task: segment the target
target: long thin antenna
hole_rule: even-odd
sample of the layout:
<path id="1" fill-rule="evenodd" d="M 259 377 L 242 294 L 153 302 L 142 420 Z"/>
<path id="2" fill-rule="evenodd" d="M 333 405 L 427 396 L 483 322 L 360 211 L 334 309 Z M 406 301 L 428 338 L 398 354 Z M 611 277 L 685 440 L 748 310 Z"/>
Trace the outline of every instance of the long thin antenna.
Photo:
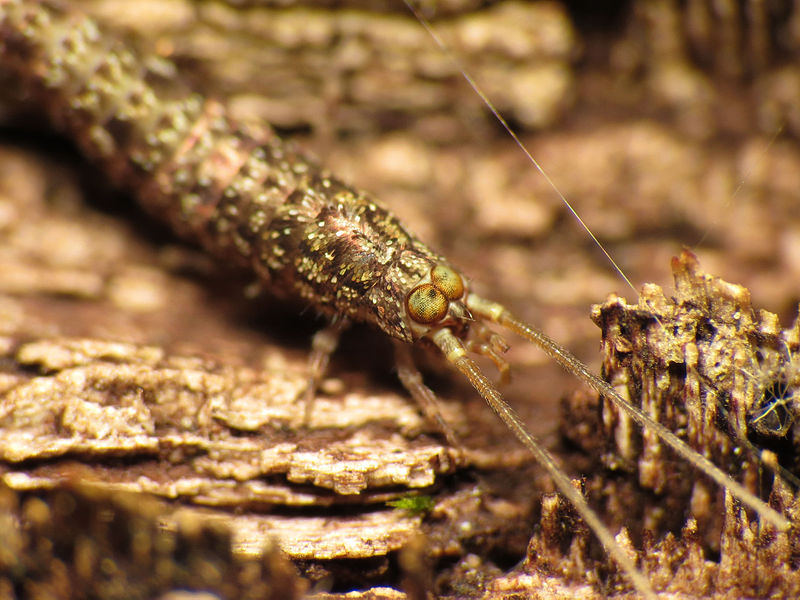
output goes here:
<path id="1" fill-rule="evenodd" d="M 566 497 L 599 540 L 607 552 L 619 565 L 630 579 L 635 589 L 646 599 L 655 600 L 656 596 L 648 580 L 637 568 L 633 559 L 628 555 L 578 490 L 575 488 L 551 455 L 528 430 L 525 425 L 497 390 L 482 373 L 473 360 L 468 357 L 462 344 L 448 328 L 442 328 L 435 333 L 432 340 L 441 350 L 447 360 L 466 376 L 472 385 L 512 432 L 529 450 L 538 462 L 550 475 L 560 493 Z"/>
<path id="2" fill-rule="evenodd" d="M 611 401 L 639 425 L 650 430 L 694 467 L 709 477 L 722 487 L 728 490 L 739 500 L 754 510 L 764 519 L 781 531 L 787 530 L 791 524 L 786 518 L 740 484 L 705 457 L 694 451 L 671 431 L 628 402 L 607 383 L 595 375 L 576 357 L 542 332 L 517 319 L 507 312 L 503 312 L 498 318 L 497 322 L 534 343 L 569 372 L 584 382 L 601 395 Z M 477 301 L 472 303 L 477 307 Z"/>
<path id="3" fill-rule="evenodd" d="M 408 0 L 402 0 L 440 49 L 454 64 L 472 89 L 481 99 L 499 122 L 561 200 L 566 207 L 594 242 L 620 276 L 638 297 L 638 292 L 627 276 L 564 195 L 532 155 L 528 149 L 498 110 L 495 105 L 488 97 L 470 74 L 458 57 L 438 35 L 429 22 Z"/>
<path id="4" fill-rule="evenodd" d="M 540 331 L 516 319 L 500 306 L 471 295 L 468 304 L 472 310 L 515 332 L 536 344 L 571 373 L 611 401 L 640 425 L 650 430 L 686 460 L 758 513 L 760 517 L 783 532 L 790 527 L 788 520 L 705 458 L 691 449 L 664 426 L 653 420 L 623 398 L 607 383 L 590 372 L 587 367 L 569 352 Z M 510 429 L 529 449 L 554 479 L 559 490 L 569 499 L 612 557 L 619 563 L 639 593 L 648 598 L 655 597 L 650 583 L 629 559 L 605 526 L 577 492 L 546 450 L 544 450 L 496 390 L 480 372 L 475 364 L 465 356 L 465 350 L 447 328 L 442 328 L 432 338 L 450 362 L 467 377 L 475 388 Z M 629 279 L 540 165 L 451 49 L 436 33 L 427 19 L 407 0 L 402 0 L 444 54 L 453 62 L 472 89 L 481 99 L 599 248 L 634 293 L 638 293 Z"/>

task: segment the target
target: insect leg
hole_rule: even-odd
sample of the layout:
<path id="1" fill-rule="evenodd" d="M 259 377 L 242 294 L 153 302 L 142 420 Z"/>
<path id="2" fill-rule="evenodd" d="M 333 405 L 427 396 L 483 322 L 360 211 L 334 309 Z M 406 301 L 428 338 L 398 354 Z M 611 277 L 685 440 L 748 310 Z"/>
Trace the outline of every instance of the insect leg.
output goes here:
<path id="1" fill-rule="evenodd" d="M 456 449 L 460 449 L 461 445 L 455 433 L 443 418 L 438 406 L 436 395 L 424 382 L 421 374 L 414 363 L 410 345 L 398 340 L 395 344 L 395 352 L 398 377 L 405 388 L 421 408 L 426 419 L 431 422 L 437 424 L 449 444 Z"/>
<path id="2" fill-rule="evenodd" d="M 312 349 L 309 359 L 309 377 L 306 389 L 304 390 L 302 400 L 304 408 L 304 424 L 309 425 L 315 396 L 320 383 L 326 372 L 332 355 L 338 346 L 341 335 L 350 325 L 350 320 L 340 317 L 332 320 L 329 324 L 314 335 L 312 341 Z"/>
<path id="3" fill-rule="evenodd" d="M 514 332 L 535 344 L 570 373 L 577 377 L 594 390 L 612 402 L 638 424 L 655 434 L 688 462 L 708 476 L 742 502 L 754 510 L 757 514 L 780 530 L 785 531 L 790 527 L 788 520 L 721 470 L 708 459 L 694 451 L 668 429 L 629 403 L 607 383 L 592 373 L 580 360 L 541 331 L 515 317 L 501 305 L 470 294 L 467 301 L 468 306 L 474 315 L 486 318 Z"/>
<path id="4" fill-rule="evenodd" d="M 510 347 L 501 336 L 491 330 L 485 323 L 478 321 L 471 326 L 476 339 L 470 339 L 465 342 L 465 347 L 468 351 L 483 355 L 489 358 L 494 363 L 500 374 L 500 378 L 501 384 L 508 383 L 511 373 L 510 364 L 500 354 L 505 353 Z"/>
<path id="5" fill-rule="evenodd" d="M 480 370 L 476 363 L 467 356 L 467 350 L 459 339 L 447 328 L 443 328 L 434 333 L 431 339 L 441 350 L 448 361 L 467 377 L 472 385 L 517 437 L 531 452 L 552 478 L 558 489 L 572 504 L 583 519 L 600 541 L 606 551 L 617 563 L 629 578 L 638 592 L 645 598 L 654 599 L 656 596 L 648 580 L 637 568 L 633 560 L 623 549 L 596 513 L 588 504 L 582 494 L 576 489 L 552 456 L 529 431 L 499 392 Z"/>

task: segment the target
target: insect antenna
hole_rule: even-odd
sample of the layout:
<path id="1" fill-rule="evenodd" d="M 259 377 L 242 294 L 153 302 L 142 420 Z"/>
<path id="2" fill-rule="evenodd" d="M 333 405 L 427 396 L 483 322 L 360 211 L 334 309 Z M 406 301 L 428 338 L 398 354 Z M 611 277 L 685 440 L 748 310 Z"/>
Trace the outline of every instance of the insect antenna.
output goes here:
<path id="1" fill-rule="evenodd" d="M 638 424 L 654 433 L 686 461 L 729 491 L 742 502 L 754 510 L 763 518 L 782 531 L 788 529 L 789 521 L 715 465 L 709 460 L 692 449 L 671 431 L 625 400 L 611 385 L 594 374 L 576 357 L 540 330 L 520 320 L 498 305 L 473 296 L 467 304 L 477 313 L 489 317 L 496 314 L 495 322 L 535 344 L 571 374 L 578 378 L 598 393 L 612 402 Z"/>
<path id="2" fill-rule="evenodd" d="M 533 156 L 529 150 L 470 73 L 451 49 L 438 35 L 428 20 L 407 0 L 402 0 L 440 49 L 456 67 L 471 88 L 479 97 L 499 123 L 510 136 L 555 193 L 574 218 L 585 231 L 612 266 L 634 293 L 638 294 L 636 289 L 623 270 L 612 257 L 610 253 L 595 235 L 566 197 Z"/>
<path id="3" fill-rule="evenodd" d="M 790 527 L 789 521 L 703 456 L 697 453 L 668 429 L 625 400 L 612 386 L 594 374 L 575 356 L 537 328 L 517 318 L 502 306 L 471 294 L 466 303 L 474 315 L 486 318 L 532 342 L 571 374 L 609 400 L 638 424 L 656 435 L 682 458 L 709 477 L 779 530 L 784 531 Z M 648 598 L 654 598 L 654 592 L 647 578 L 640 572 L 593 510 L 589 506 L 551 456 L 539 443 L 468 354 L 461 341 L 444 327 L 431 338 L 452 365 L 469 379 L 470 383 L 548 472 L 562 494 L 567 497 L 610 555 L 619 563 L 639 593 Z M 440 38 L 426 18 L 407 0 L 403 1 L 443 53 L 453 62 L 472 89 L 477 94 L 599 248 L 634 293 L 639 294 L 629 279 L 537 161 L 448 45 Z"/>
<path id="4" fill-rule="evenodd" d="M 460 340 L 447 328 L 441 328 L 431 339 L 441 350 L 447 360 L 469 379 L 470 383 L 498 416 L 534 456 L 536 460 L 549 474 L 558 489 L 571 503 L 581 517 L 595 534 L 608 554 L 618 563 L 638 592 L 648 599 L 655 599 L 655 593 L 646 577 L 639 571 L 634 562 L 615 539 L 613 535 L 586 501 L 582 494 L 577 490 L 553 457 L 530 432 L 522 421 L 496 388 L 486 377 L 474 361 L 466 354 L 466 350 Z"/>

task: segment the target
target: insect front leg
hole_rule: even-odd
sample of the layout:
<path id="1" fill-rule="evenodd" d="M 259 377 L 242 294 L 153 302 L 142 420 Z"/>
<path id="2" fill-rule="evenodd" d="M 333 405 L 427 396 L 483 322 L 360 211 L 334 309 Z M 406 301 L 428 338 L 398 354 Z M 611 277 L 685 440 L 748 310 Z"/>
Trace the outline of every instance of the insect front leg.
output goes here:
<path id="1" fill-rule="evenodd" d="M 314 335 L 312 341 L 312 348 L 309 360 L 309 377 L 307 386 L 303 393 L 302 399 L 304 414 L 304 424 L 309 425 L 316 393 L 329 365 L 331 356 L 337 349 L 341 335 L 350 325 L 349 319 L 342 317 L 334 317 L 329 324 Z"/>
<path id="2" fill-rule="evenodd" d="M 460 451 L 461 445 L 453 430 L 444 419 L 441 413 L 436 395 L 424 382 L 422 375 L 414 363 L 410 345 L 400 341 L 394 341 L 397 366 L 398 377 L 405 388 L 418 404 L 427 420 L 437 425 L 449 444 Z"/>

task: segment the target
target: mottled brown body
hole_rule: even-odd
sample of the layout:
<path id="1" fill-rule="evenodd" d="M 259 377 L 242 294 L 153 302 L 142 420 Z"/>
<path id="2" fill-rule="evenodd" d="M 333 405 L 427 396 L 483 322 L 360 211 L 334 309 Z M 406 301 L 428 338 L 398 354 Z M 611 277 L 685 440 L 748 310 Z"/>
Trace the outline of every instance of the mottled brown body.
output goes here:
<path id="1" fill-rule="evenodd" d="M 300 297 L 325 314 L 372 323 L 393 337 L 412 342 L 416 334 L 405 324 L 405 297 L 434 265 L 446 262 L 411 234 L 374 199 L 340 181 L 282 142 L 266 123 L 236 123 L 221 104 L 198 96 L 172 80 L 174 67 L 155 58 L 140 60 L 122 45 L 101 36 L 90 19 L 60 14 L 38 3 L 15 1 L 0 3 L 3 10 L 0 35 L 4 64 L 13 67 L 27 82 L 26 88 L 47 108 L 53 121 L 77 140 L 87 155 L 103 164 L 116 182 L 133 190 L 147 210 L 167 222 L 184 237 L 198 241 L 212 253 L 253 269 L 278 294 Z"/>

